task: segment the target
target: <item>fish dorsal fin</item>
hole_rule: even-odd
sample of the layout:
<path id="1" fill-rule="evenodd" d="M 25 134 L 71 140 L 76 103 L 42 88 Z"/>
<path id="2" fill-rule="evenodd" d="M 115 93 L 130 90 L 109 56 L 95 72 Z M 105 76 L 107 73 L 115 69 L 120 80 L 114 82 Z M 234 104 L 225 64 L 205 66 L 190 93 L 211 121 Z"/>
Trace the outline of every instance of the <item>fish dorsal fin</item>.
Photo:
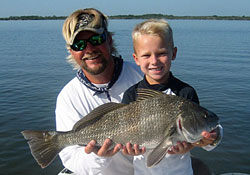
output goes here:
<path id="1" fill-rule="evenodd" d="M 152 152 L 151 151 L 147 157 L 147 167 L 151 167 L 157 165 L 165 156 L 168 150 L 172 144 L 172 143 L 169 139 L 165 138 L 156 148 L 154 148 Z"/>
<path id="2" fill-rule="evenodd" d="M 98 120 L 105 114 L 109 112 L 122 107 L 128 105 L 126 104 L 119 103 L 109 102 L 111 103 L 107 103 L 100 106 L 91 111 L 91 112 L 77 122 L 75 124 L 73 128 L 74 131 L 76 131 L 82 128 L 83 126 L 84 128 L 85 123 L 87 123 L 93 120 Z"/>
<path id="3" fill-rule="evenodd" d="M 142 88 L 137 88 L 137 96 L 136 101 L 140 101 L 151 98 L 159 96 L 164 94 L 163 92 L 150 89 Z"/>

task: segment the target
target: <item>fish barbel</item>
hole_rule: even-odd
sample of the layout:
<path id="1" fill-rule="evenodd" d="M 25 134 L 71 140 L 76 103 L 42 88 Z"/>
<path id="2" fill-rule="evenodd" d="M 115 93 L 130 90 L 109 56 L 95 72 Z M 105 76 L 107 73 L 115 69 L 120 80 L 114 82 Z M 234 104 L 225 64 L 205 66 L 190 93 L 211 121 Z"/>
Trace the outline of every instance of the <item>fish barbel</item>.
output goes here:
<path id="1" fill-rule="evenodd" d="M 150 167 L 158 164 L 165 155 L 170 147 L 180 141 L 185 141 L 190 143 L 194 143 L 202 139 L 201 132 L 205 131 L 210 132 L 218 128 L 219 124 L 219 118 L 212 112 L 188 100 L 178 96 L 163 94 L 162 92 L 146 89 L 138 89 L 136 101 L 129 104 L 113 103 L 113 102 L 104 104 L 96 108 L 91 112 L 76 123 L 71 131 L 66 132 L 48 131 L 37 131 L 27 130 L 21 132 L 27 140 L 33 156 L 39 165 L 43 168 L 47 167 L 55 158 L 62 149 L 68 146 L 75 145 L 80 145 L 85 146 L 92 140 L 96 140 L 97 146 L 101 146 L 106 138 L 111 138 L 113 145 L 120 143 L 124 145 L 129 142 L 135 144 L 146 147 L 146 149 L 152 150 L 147 157 L 147 166 Z"/>

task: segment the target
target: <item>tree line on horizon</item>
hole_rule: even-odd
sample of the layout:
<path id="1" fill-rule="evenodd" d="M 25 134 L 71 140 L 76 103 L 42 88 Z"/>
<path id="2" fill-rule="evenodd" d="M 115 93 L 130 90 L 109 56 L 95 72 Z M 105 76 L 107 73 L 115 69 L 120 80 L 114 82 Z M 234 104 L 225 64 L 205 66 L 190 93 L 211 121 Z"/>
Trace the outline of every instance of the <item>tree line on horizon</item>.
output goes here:
<path id="1" fill-rule="evenodd" d="M 119 15 L 107 16 L 111 19 L 147 19 L 154 18 L 161 19 L 161 18 L 168 19 L 180 19 L 199 20 L 250 20 L 250 16 L 219 16 L 215 15 L 209 16 L 176 16 L 172 15 L 156 14 L 144 14 L 142 15 Z M 12 16 L 5 18 L 0 18 L 0 20 L 62 20 L 66 19 L 67 16 L 37 16 L 31 15 L 33 16 Z"/>

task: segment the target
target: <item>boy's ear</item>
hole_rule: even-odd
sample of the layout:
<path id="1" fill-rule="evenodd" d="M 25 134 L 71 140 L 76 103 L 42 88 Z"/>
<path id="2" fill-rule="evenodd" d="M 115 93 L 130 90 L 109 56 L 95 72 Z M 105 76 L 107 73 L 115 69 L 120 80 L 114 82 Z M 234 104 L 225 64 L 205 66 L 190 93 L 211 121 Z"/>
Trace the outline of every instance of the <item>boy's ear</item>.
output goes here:
<path id="1" fill-rule="evenodd" d="M 174 47 L 172 53 L 172 60 L 175 60 L 177 53 L 177 47 Z"/>
<path id="2" fill-rule="evenodd" d="M 140 65 L 138 61 L 138 59 L 135 53 L 133 53 L 133 57 L 135 61 L 135 62 L 139 67 Z"/>

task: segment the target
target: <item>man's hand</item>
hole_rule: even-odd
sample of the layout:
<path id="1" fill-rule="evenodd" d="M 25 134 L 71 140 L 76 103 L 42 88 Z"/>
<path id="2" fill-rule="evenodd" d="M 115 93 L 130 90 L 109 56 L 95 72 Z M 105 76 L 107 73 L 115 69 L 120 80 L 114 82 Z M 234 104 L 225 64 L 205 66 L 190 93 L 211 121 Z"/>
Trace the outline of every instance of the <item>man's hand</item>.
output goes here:
<path id="1" fill-rule="evenodd" d="M 171 147 L 171 149 L 169 149 L 167 153 L 170 154 L 184 154 L 188 152 L 193 148 L 195 147 L 191 145 L 193 144 L 188 143 L 184 141 L 182 142 L 177 142 L 177 145 Z"/>
<path id="2" fill-rule="evenodd" d="M 115 147 L 111 149 L 110 150 L 110 145 L 111 147 L 112 143 L 111 139 L 106 139 L 101 147 L 97 147 L 96 145 L 96 141 L 93 140 L 89 142 L 87 146 L 85 148 L 85 153 L 90 154 L 92 152 L 93 152 L 97 155 L 101 157 L 110 157 L 114 155 L 122 149 L 122 145 L 120 144 L 115 145 Z"/>
<path id="3" fill-rule="evenodd" d="M 127 143 L 126 146 L 124 146 L 122 151 L 124 155 L 128 155 L 133 156 L 144 154 L 146 152 L 146 148 L 144 147 L 141 148 L 141 150 L 137 144 L 136 145 L 135 143 L 133 148 L 131 143 Z"/>

